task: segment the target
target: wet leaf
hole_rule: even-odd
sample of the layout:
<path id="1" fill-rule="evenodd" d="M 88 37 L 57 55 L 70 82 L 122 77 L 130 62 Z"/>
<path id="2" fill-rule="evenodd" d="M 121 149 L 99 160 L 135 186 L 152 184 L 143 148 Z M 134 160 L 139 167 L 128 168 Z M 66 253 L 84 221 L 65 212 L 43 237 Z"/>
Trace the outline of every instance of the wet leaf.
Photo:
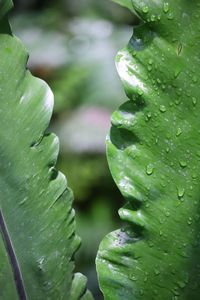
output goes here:
<path id="1" fill-rule="evenodd" d="M 121 106 L 112 119 L 112 127 L 107 142 L 107 154 L 112 175 L 127 203 L 119 212 L 121 219 L 126 222 L 123 228 L 109 234 L 102 242 L 98 253 L 97 262 L 100 284 L 106 300 L 161 299 L 199 299 L 200 287 L 200 266 L 199 261 L 200 249 L 199 245 L 200 237 L 199 209 L 200 179 L 199 175 L 200 159 L 196 154 L 200 147 L 199 133 L 199 80 L 200 57 L 199 50 L 200 45 L 199 34 L 200 6 L 198 1 L 185 1 L 181 0 L 173 1 L 132 0 L 134 9 L 141 20 L 141 25 L 134 28 L 134 33 L 127 47 L 117 54 L 117 68 L 124 85 L 126 93 L 130 100 Z M 126 1 L 119 1 L 125 5 Z"/>
<path id="2" fill-rule="evenodd" d="M 75 232 L 74 212 L 72 208 L 73 195 L 67 185 L 66 177 L 55 169 L 58 152 L 58 138 L 52 134 L 46 134 L 53 107 L 53 95 L 46 83 L 32 76 L 26 68 L 28 54 L 19 40 L 11 35 L 6 15 L 11 5 L 11 1 L 3 0 L 0 4 L 0 24 L 1 28 L 0 41 L 0 132 L 0 236 L 0 299 L 18 299 L 22 300 L 29 299 L 64 299 L 68 300 L 85 299 L 92 299 L 91 295 L 86 289 L 86 279 L 80 274 L 73 274 L 74 268 L 74 254 L 79 246 L 80 241 Z"/>

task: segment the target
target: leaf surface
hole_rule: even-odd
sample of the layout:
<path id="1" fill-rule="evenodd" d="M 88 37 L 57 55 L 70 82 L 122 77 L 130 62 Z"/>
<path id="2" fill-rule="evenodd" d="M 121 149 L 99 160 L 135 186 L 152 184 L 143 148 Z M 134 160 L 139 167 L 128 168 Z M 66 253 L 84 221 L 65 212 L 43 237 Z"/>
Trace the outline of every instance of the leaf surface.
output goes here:
<path id="1" fill-rule="evenodd" d="M 86 288 L 86 279 L 79 273 L 74 276 L 74 254 L 79 246 L 80 241 L 75 232 L 74 212 L 72 208 L 73 195 L 67 184 L 65 176 L 56 170 L 55 166 L 58 154 L 58 140 L 56 136 L 45 133 L 49 123 L 53 107 L 53 95 L 46 83 L 32 76 L 26 67 L 28 57 L 25 49 L 19 40 L 11 35 L 6 15 L 11 6 L 12 2 L 4 0 L 0 4 L 1 31 L 0 38 L 0 139 L 0 253 L 0 299 L 10 300 L 41 299 L 62 299 L 71 300 L 82 299 L 89 300 L 93 298 Z M 80 288 L 74 289 L 74 285 Z"/>
<path id="2" fill-rule="evenodd" d="M 113 2 L 120 4 L 120 5 L 125 7 L 132 11 L 133 11 L 133 7 L 132 2 L 131 0 L 113 0 Z"/>
<path id="3" fill-rule="evenodd" d="M 199 175 L 200 161 L 200 131 L 199 122 L 200 100 L 199 95 L 200 43 L 199 34 L 200 6 L 197 0 L 192 1 L 180 0 L 174 1 L 132 0 L 133 8 L 141 20 L 141 24 L 134 28 L 134 33 L 127 47 L 118 53 L 116 60 L 119 74 L 123 82 L 126 93 L 130 100 L 121 106 L 112 116 L 112 127 L 107 142 L 107 152 L 110 169 L 114 179 L 127 203 L 118 213 L 125 224 L 123 228 L 109 234 L 101 243 L 97 259 L 97 268 L 101 287 L 106 300 L 131 300 L 135 299 L 150 300 L 161 299 L 165 300 L 174 299 L 184 300 L 189 299 L 199 300 L 200 288 L 200 266 L 199 262 L 200 250 L 200 216 L 199 211 L 200 179 Z"/>

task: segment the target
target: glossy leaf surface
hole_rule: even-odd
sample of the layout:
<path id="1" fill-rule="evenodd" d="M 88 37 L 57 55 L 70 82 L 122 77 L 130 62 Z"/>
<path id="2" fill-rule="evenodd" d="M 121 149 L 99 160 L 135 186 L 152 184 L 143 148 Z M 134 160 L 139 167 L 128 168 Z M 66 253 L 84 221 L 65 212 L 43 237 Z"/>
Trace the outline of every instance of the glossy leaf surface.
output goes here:
<path id="1" fill-rule="evenodd" d="M 11 2 L 5 0 L 0 3 L 1 32 L 0 37 L 0 156 L 0 299 L 4 300 L 47 299 L 64 299 L 68 300 L 85 299 L 92 299 L 91 295 L 86 289 L 86 279 L 80 274 L 73 275 L 74 266 L 73 257 L 79 245 L 79 239 L 75 234 L 74 212 L 71 207 L 73 198 L 71 190 L 67 186 L 66 177 L 55 169 L 58 152 L 58 138 L 52 134 L 45 134 L 53 110 L 53 96 L 48 86 L 42 81 L 34 77 L 26 70 L 27 54 L 25 49 L 19 40 L 11 35 L 6 17 L 7 13 L 11 6 Z"/>
<path id="2" fill-rule="evenodd" d="M 130 100 L 121 106 L 112 116 L 112 127 L 107 142 L 107 151 L 110 168 L 114 179 L 127 203 L 119 212 L 121 219 L 127 223 L 123 228 L 109 234 L 101 244 L 97 259 L 97 267 L 99 275 L 100 284 L 106 300 L 161 299 L 165 300 L 174 299 L 184 300 L 189 299 L 199 300 L 200 288 L 200 216 L 199 211 L 200 179 L 199 175 L 200 161 L 200 133 L 199 120 L 200 104 L 199 91 L 200 77 L 199 73 L 200 65 L 200 42 L 199 35 L 200 5 L 198 0 L 191 1 L 181 0 L 174 1 L 132 0 L 133 9 L 141 19 L 141 24 L 134 28 L 134 33 L 127 47 L 118 53 L 116 60 L 118 71 Z M 120 0 L 121 4 L 126 5 L 127 1 Z"/>

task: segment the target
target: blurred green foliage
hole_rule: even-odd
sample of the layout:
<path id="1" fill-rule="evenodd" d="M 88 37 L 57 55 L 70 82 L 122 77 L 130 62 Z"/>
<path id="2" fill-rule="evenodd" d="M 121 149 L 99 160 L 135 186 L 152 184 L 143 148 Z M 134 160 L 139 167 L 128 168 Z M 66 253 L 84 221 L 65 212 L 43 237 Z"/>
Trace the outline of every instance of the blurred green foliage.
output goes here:
<path id="1" fill-rule="evenodd" d="M 13 30 L 26 46 L 30 54 L 29 67 L 33 73 L 48 82 L 55 95 L 55 105 L 51 128 L 60 137 L 61 152 L 57 167 L 66 174 L 70 186 L 73 190 L 75 195 L 75 201 L 74 205 L 77 213 L 77 231 L 82 239 L 82 246 L 77 256 L 77 269 L 89 277 L 89 286 L 97 299 L 102 299 L 97 282 L 95 267 L 95 258 L 99 243 L 106 234 L 119 226 L 117 219 L 117 210 L 121 204 L 121 196 L 110 175 L 106 159 L 104 141 L 109 128 L 110 113 L 124 101 L 124 94 L 115 69 L 114 60 L 117 51 L 125 45 L 131 34 L 132 28 L 128 25 L 136 22 L 132 15 L 126 10 L 107 0 L 72 0 L 43 1 L 35 0 L 18 0 L 14 3 L 16 8 L 12 16 L 12 22 Z"/>

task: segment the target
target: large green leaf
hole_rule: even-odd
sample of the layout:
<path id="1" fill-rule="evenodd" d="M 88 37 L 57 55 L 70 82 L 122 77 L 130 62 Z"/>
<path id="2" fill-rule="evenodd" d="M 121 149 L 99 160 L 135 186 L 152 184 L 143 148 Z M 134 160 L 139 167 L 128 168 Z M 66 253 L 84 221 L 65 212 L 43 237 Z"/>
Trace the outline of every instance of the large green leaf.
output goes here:
<path id="1" fill-rule="evenodd" d="M 0 287 L 0 299 L 4 300 L 27 299 L 64 299 L 68 300 L 85 299 L 92 299 L 91 295 L 86 289 L 86 279 L 80 274 L 73 275 L 74 266 L 73 257 L 79 245 L 79 239 L 75 234 L 74 212 L 71 207 L 73 196 L 71 191 L 67 186 L 64 175 L 56 171 L 55 166 L 58 153 L 58 138 L 51 134 L 45 134 L 52 113 L 53 103 L 53 96 L 48 86 L 42 81 L 33 77 L 26 69 L 27 57 L 26 51 L 19 40 L 9 34 L 9 27 L 5 16 L 10 6 L 10 1 L 3 0 L 0 4 L 1 29 L 0 40 L 0 160 Z"/>
<path id="2" fill-rule="evenodd" d="M 160 299 L 165 300 L 176 299 L 183 300 L 190 299 L 197 300 L 200 296 L 200 216 L 199 212 L 200 182 L 200 128 L 199 124 L 200 104 L 199 91 L 200 77 L 199 73 L 200 65 L 200 3 L 196 0 L 170 0 L 166 2 L 162 0 L 132 0 L 134 8 L 141 20 L 141 24 L 134 29 L 134 33 L 127 47 L 120 52 L 117 57 L 117 65 L 119 73 L 130 101 L 122 105 L 112 116 L 112 127 L 107 142 L 108 159 L 111 171 L 115 181 L 127 202 L 126 206 L 119 211 L 120 216 L 126 223 L 123 229 L 118 230 L 108 235 L 101 244 L 97 259 L 97 266 L 101 287 L 107 300 L 115 300 L 136 299 L 151 300 Z"/>

